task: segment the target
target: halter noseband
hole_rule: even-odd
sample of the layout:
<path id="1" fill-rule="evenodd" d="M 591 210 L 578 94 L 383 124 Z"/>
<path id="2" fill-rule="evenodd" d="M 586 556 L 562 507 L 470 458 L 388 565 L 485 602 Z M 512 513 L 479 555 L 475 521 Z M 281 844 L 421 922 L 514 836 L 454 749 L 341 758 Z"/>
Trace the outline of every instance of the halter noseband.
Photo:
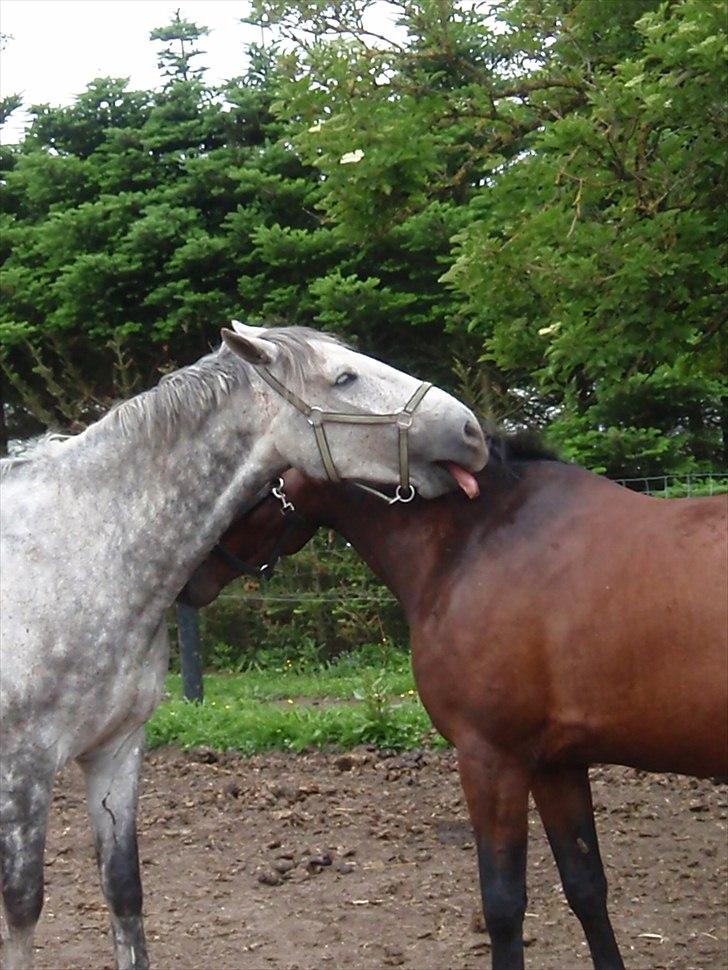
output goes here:
<path id="1" fill-rule="evenodd" d="M 423 381 L 407 403 L 398 411 L 387 414 L 357 414 L 345 412 L 330 412 L 309 404 L 286 387 L 263 366 L 257 365 L 255 369 L 262 379 L 300 412 L 304 415 L 313 429 L 324 468 L 330 481 L 341 482 L 332 456 L 325 429 L 325 423 L 372 425 L 396 424 L 398 429 L 399 481 L 393 498 L 373 487 L 356 481 L 352 484 L 375 495 L 390 504 L 413 501 L 416 491 L 410 480 L 409 465 L 409 440 L 408 435 L 414 413 L 433 384 Z"/>

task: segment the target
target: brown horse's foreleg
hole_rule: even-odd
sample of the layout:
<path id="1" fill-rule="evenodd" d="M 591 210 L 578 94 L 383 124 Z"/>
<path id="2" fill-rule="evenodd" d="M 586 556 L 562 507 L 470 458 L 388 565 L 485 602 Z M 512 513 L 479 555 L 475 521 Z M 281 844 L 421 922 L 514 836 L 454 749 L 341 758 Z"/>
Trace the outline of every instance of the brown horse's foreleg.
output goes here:
<path id="1" fill-rule="evenodd" d="M 623 970 L 624 966 L 607 912 L 607 885 L 599 850 L 587 768 L 557 768 L 537 773 L 532 784 L 532 791 L 556 861 L 569 905 L 582 924 L 596 970 Z"/>
<path id="2" fill-rule="evenodd" d="M 460 775 L 476 838 L 482 901 L 485 920 L 491 940 L 493 970 L 522 970 L 524 965 L 522 928 L 526 905 L 525 875 L 527 847 L 527 820 L 529 776 L 525 768 L 486 744 L 458 748 Z"/>

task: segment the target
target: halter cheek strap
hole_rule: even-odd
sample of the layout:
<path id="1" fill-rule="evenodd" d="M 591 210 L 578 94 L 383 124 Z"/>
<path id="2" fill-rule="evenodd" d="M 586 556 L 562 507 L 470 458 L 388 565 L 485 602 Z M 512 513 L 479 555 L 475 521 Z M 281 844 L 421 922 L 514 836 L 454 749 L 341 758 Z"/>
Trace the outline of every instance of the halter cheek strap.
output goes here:
<path id="1" fill-rule="evenodd" d="M 390 504 L 411 501 L 416 493 L 410 479 L 409 460 L 409 431 L 415 411 L 433 385 L 428 382 L 422 382 L 407 403 L 398 411 L 386 414 L 358 414 L 346 412 L 329 412 L 310 405 L 284 385 L 263 366 L 255 366 L 256 371 L 263 380 L 306 417 L 313 430 L 325 471 L 330 481 L 337 482 L 341 481 L 333 459 L 325 428 L 326 423 L 345 424 L 374 425 L 396 424 L 398 429 L 399 481 L 393 498 L 372 487 L 359 482 L 353 482 L 359 487 L 377 496 Z"/>

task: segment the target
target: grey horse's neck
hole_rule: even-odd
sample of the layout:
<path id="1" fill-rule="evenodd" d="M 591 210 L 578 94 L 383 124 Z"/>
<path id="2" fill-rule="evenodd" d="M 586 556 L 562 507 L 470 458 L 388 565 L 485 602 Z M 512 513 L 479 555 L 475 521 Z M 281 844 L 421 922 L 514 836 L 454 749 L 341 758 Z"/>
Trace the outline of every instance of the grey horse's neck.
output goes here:
<path id="1" fill-rule="evenodd" d="M 246 369 L 230 356 L 221 368 L 218 354 L 163 381 L 158 387 L 120 406 L 82 434 L 43 456 L 23 463 L 8 478 L 25 477 L 37 496 L 46 496 L 48 529 L 59 531 L 55 542 L 46 534 L 46 549 L 61 547 L 67 562 L 78 563 L 89 593 L 102 596 L 99 587 L 114 590 L 117 611 L 124 596 L 135 613 L 151 619 L 172 602 L 190 574 L 226 528 L 241 503 L 280 470 L 281 463 L 267 429 L 271 418 L 266 407 L 267 395 L 249 387 Z"/>

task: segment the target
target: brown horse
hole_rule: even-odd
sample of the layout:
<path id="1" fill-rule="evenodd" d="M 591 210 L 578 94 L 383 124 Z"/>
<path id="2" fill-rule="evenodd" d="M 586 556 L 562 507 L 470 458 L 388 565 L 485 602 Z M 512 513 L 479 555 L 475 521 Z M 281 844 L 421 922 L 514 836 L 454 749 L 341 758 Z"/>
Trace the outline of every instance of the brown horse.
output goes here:
<path id="1" fill-rule="evenodd" d="M 528 797 L 531 791 L 552 847 L 568 902 L 582 925 L 597 969 L 624 967 L 608 916 L 606 882 L 597 842 L 588 775 L 590 764 L 609 763 L 702 776 L 728 775 L 728 706 L 727 497 L 667 500 L 639 495 L 581 468 L 497 439 L 491 443 L 491 463 L 479 474 L 480 498 L 470 502 L 461 493 L 395 508 L 347 486 L 313 483 L 294 471 L 285 476 L 286 494 L 307 523 L 290 526 L 281 551 L 295 551 L 323 524 L 341 532 L 401 602 L 410 625 L 413 668 L 419 694 L 435 726 L 457 749 L 461 779 L 476 837 L 483 906 L 496 970 L 522 968 Z M 286 526 L 277 501 L 265 501 L 224 535 L 221 545 L 233 555 L 263 563 Z M 189 601 L 202 605 L 238 574 L 234 564 L 214 554 L 194 574 L 185 592 Z"/>

